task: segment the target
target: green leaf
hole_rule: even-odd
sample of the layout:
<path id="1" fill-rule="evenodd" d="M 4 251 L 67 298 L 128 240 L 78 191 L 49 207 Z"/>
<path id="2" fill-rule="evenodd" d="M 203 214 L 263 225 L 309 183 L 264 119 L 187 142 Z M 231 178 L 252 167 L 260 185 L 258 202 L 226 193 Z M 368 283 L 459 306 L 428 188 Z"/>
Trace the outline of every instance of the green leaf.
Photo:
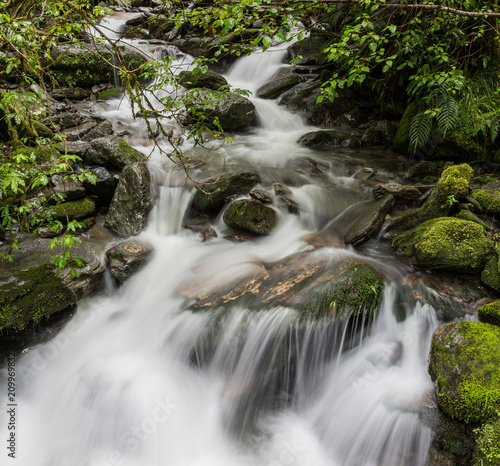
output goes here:
<path id="1" fill-rule="evenodd" d="M 262 46 L 263 46 L 262 50 L 265 51 L 271 46 L 272 42 L 271 38 L 270 38 L 266 36 L 262 40 Z"/>

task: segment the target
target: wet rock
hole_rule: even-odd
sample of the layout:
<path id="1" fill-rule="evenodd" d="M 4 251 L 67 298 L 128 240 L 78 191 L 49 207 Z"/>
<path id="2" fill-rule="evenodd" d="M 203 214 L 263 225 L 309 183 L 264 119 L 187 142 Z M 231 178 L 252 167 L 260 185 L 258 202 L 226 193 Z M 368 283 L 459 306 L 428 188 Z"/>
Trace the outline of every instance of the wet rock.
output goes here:
<path id="1" fill-rule="evenodd" d="M 324 177 L 329 172 L 329 168 L 327 165 L 317 162 L 313 159 L 308 157 L 304 157 L 292 160 L 286 164 L 286 168 L 288 168 L 296 172 L 312 177 Z"/>
<path id="2" fill-rule="evenodd" d="M 46 199 L 50 199 L 55 193 L 59 193 L 63 195 L 65 201 L 70 201 L 84 197 L 86 193 L 86 191 L 83 184 L 72 181 L 68 181 L 57 185 L 47 190 L 45 190 L 43 194 Z"/>
<path id="3" fill-rule="evenodd" d="M 203 242 L 207 241 L 213 238 L 217 238 L 217 233 L 214 228 L 210 227 L 207 227 L 201 231 L 201 235 L 203 239 Z"/>
<path id="4" fill-rule="evenodd" d="M 78 112 L 70 111 L 63 112 L 58 113 L 42 120 L 42 122 L 48 126 L 52 127 L 54 129 L 58 129 L 58 126 L 64 128 L 69 128 L 77 126 L 92 119 Z"/>
<path id="5" fill-rule="evenodd" d="M 190 117 L 196 121 L 199 116 L 203 116 L 203 122 L 208 116 L 208 122 L 216 118 L 224 131 L 234 131 L 242 128 L 255 122 L 257 114 L 255 107 L 251 101 L 245 97 L 232 94 L 222 100 L 215 100 L 206 96 L 203 98 L 214 101 L 214 108 L 206 109 L 206 105 L 201 101 L 193 102 L 187 107 L 190 113 Z"/>
<path id="6" fill-rule="evenodd" d="M 299 206 L 296 202 L 286 197 L 281 196 L 278 200 L 277 205 L 280 208 L 286 209 L 289 213 L 294 214 L 299 214 L 300 210 Z"/>
<path id="7" fill-rule="evenodd" d="M 248 193 L 251 198 L 259 201 L 263 203 L 271 204 L 273 202 L 273 198 L 271 194 L 270 195 L 267 191 L 260 189 L 254 189 Z"/>
<path id="8" fill-rule="evenodd" d="M 64 144 L 58 144 L 58 148 L 61 152 L 71 154 L 76 155 L 83 159 L 86 153 L 90 146 L 90 142 L 78 141 L 73 141 L 71 142 L 65 141 Z"/>
<path id="9" fill-rule="evenodd" d="M 439 165 L 435 162 L 426 161 L 422 161 L 413 165 L 408 169 L 404 175 L 404 179 L 416 179 L 420 181 L 424 178 L 430 176 L 438 176 L 440 170 Z"/>
<path id="10" fill-rule="evenodd" d="M 379 120 L 376 124 L 376 128 L 380 138 L 381 144 L 392 144 L 395 138 L 397 132 L 397 128 L 391 121 L 385 120 Z"/>
<path id="11" fill-rule="evenodd" d="M 410 259 L 416 266 L 436 270 L 443 270 L 461 272 L 471 272 L 481 270 L 494 249 L 494 243 L 487 238 L 484 229 L 476 223 L 450 217 L 443 217 L 430 220 L 418 227 L 399 236 L 393 241 L 393 245 L 399 253 Z"/>
<path id="12" fill-rule="evenodd" d="M 354 148 L 361 147 L 361 138 L 362 134 L 360 132 L 353 130 L 346 131 L 342 130 L 332 130 L 328 131 L 319 131 L 307 133 L 297 141 L 300 145 L 317 150 L 330 150 L 334 148 L 344 147 L 347 148 Z"/>
<path id="13" fill-rule="evenodd" d="M 476 223 L 481 226 L 486 230 L 484 231 L 488 231 L 490 230 L 490 226 L 481 220 L 479 217 L 469 210 L 465 209 L 462 209 L 456 216 L 457 218 L 469 221 Z M 472 205 L 469 206 L 473 207 Z"/>
<path id="14" fill-rule="evenodd" d="M 89 148 L 86 154 L 86 159 L 91 163 L 95 165 L 103 166 L 109 169 L 114 169 L 121 170 L 127 165 L 134 162 L 141 162 L 146 160 L 146 156 L 129 145 L 124 139 L 117 136 L 108 136 L 92 140 Z"/>
<path id="15" fill-rule="evenodd" d="M 54 47 L 51 52 L 52 63 L 50 73 L 61 86 L 81 86 L 85 88 L 90 88 L 94 85 L 105 83 L 114 84 L 115 80 L 115 70 L 111 64 L 114 62 L 114 55 L 103 45 L 89 42 L 83 44 L 82 47 L 73 47 L 66 45 L 61 45 Z M 120 53 L 128 69 L 137 69 L 148 60 L 139 52 L 132 47 L 127 45 L 120 45 Z"/>
<path id="16" fill-rule="evenodd" d="M 293 68 L 288 67 L 278 71 L 278 73 L 266 83 L 258 89 L 257 94 L 258 97 L 264 99 L 276 99 L 284 92 L 295 86 L 295 85 L 299 83 L 299 76 L 293 72 Z"/>
<path id="17" fill-rule="evenodd" d="M 74 127 L 63 129 L 60 133 L 65 136 L 67 141 L 71 142 L 78 141 L 87 140 L 86 135 L 93 129 L 98 125 L 95 121 L 88 121 L 86 122 Z"/>
<path id="18" fill-rule="evenodd" d="M 0 268 L 0 331 L 5 332 L 16 332 L 38 323 L 55 313 L 62 310 L 75 303 L 97 286 L 105 269 L 105 260 L 87 243 L 76 244 L 71 251 L 72 256 L 80 257 L 84 264 L 81 268 L 75 267 L 79 277 L 69 275 L 70 265 L 69 269 L 57 270 L 51 258 L 54 254 L 63 254 L 66 250 L 59 247 L 49 249 L 50 240 L 38 239 L 23 242 L 21 250 L 14 253 L 14 261 Z"/>
<path id="19" fill-rule="evenodd" d="M 68 99 L 73 100 L 82 100 L 88 98 L 90 94 L 88 91 L 79 87 L 65 87 L 63 88 L 57 88 L 52 91 L 52 95 L 55 99 L 60 100 Z"/>
<path id="20" fill-rule="evenodd" d="M 54 214 L 53 219 L 63 222 L 68 222 L 74 220 L 81 220 L 93 216 L 96 211 L 96 203 L 95 199 L 87 197 L 88 198 L 79 199 L 75 201 L 65 202 L 52 207 Z"/>
<path id="21" fill-rule="evenodd" d="M 353 175 L 355 179 L 361 180 L 362 181 L 366 181 L 370 179 L 375 176 L 376 172 L 373 168 L 366 167 L 360 170 L 359 170 Z"/>
<path id="22" fill-rule="evenodd" d="M 239 173 L 219 180 L 215 179 L 210 179 L 198 187 L 192 202 L 192 206 L 199 211 L 204 211 L 215 212 L 220 210 L 224 205 L 228 197 L 236 195 L 246 195 L 260 180 L 259 176 L 253 173 Z"/>
<path id="23" fill-rule="evenodd" d="M 480 321 L 484 323 L 492 324 L 493 325 L 500 326 L 500 299 L 491 303 L 484 305 L 478 309 L 478 316 Z"/>
<path id="24" fill-rule="evenodd" d="M 145 162 L 138 162 L 127 165 L 121 173 L 119 182 L 109 208 L 108 214 L 105 222 L 105 226 L 118 235 L 124 237 L 137 235 L 144 229 L 147 224 L 148 216 L 153 206 L 153 201 L 151 189 L 151 175 Z"/>
<path id="25" fill-rule="evenodd" d="M 109 120 L 105 120 L 92 128 L 88 133 L 84 135 L 83 140 L 87 141 L 91 141 L 95 139 L 100 138 L 111 135 L 113 132 L 113 128 L 112 124 Z"/>
<path id="26" fill-rule="evenodd" d="M 373 187 L 373 195 L 375 199 L 380 199 L 390 193 L 395 198 L 396 202 L 409 203 L 416 202 L 421 197 L 421 193 L 418 189 L 413 186 L 408 186 L 396 183 L 387 183 L 383 184 L 378 184 Z"/>
<path id="27" fill-rule="evenodd" d="M 394 196 L 387 194 L 387 195 L 368 206 L 365 212 L 356 219 L 344 237 L 345 244 L 350 244 L 354 246 L 358 246 L 369 240 L 373 236 L 378 233 L 382 226 L 386 216 L 395 204 Z"/>
<path id="28" fill-rule="evenodd" d="M 467 422 L 483 422 L 495 414 L 500 408 L 500 395 L 498 389 L 500 385 L 500 327 L 484 323 L 469 321 L 461 321 L 441 325 L 433 334 L 429 363 L 429 373 L 436 386 L 439 408 L 450 417 Z"/>
<path id="29" fill-rule="evenodd" d="M 137 272 L 147 264 L 153 252 L 153 248 L 150 243 L 136 239 L 132 241 L 126 241 L 110 248 L 106 253 L 109 263 L 111 276 L 120 284 Z"/>
<path id="30" fill-rule="evenodd" d="M 148 18 L 147 23 L 147 27 L 149 31 L 151 36 L 156 39 L 164 39 L 175 27 L 175 21 L 171 20 L 166 16 L 159 14 Z"/>
<path id="31" fill-rule="evenodd" d="M 472 192 L 470 196 L 478 202 L 481 208 L 485 213 L 494 214 L 500 214 L 500 191 L 486 190 L 481 189 L 477 189 Z"/>
<path id="32" fill-rule="evenodd" d="M 205 73 L 199 72 L 195 74 L 189 71 L 181 71 L 178 76 L 179 78 L 179 83 L 184 87 L 188 89 L 199 88 L 206 88 L 214 90 L 218 90 L 224 86 L 228 86 L 227 80 L 224 77 L 213 71 L 208 70 Z"/>
<path id="33" fill-rule="evenodd" d="M 113 88 L 108 88 L 102 91 L 100 91 L 97 97 L 98 100 L 105 100 L 103 101 L 109 100 L 120 97 L 123 93 L 122 89 L 115 87 L 111 87 Z"/>
<path id="34" fill-rule="evenodd" d="M 279 196 L 282 195 L 292 195 L 292 191 L 290 189 L 283 185 L 279 183 L 276 183 L 273 185 L 274 193 Z"/>
<path id="35" fill-rule="evenodd" d="M 117 183 L 117 181 L 112 173 L 111 173 L 104 167 L 89 167 L 87 170 L 97 177 L 95 184 L 87 181 L 84 181 L 83 185 L 88 192 L 98 197 L 100 203 L 104 205 L 109 205 L 114 195 Z"/>
<path id="36" fill-rule="evenodd" d="M 301 57 L 297 64 L 300 65 L 310 65 L 323 64 L 327 61 L 324 56 L 323 51 L 329 42 L 329 37 L 322 35 L 317 35 L 313 34 L 306 38 L 293 44 L 287 48 L 287 61 L 290 61 L 300 56 Z"/>
<path id="37" fill-rule="evenodd" d="M 278 216 L 275 210 L 268 206 L 254 199 L 243 199 L 232 202 L 224 214 L 223 219 L 226 224 L 230 227 L 249 231 L 256 234 L 265 235 L 269 234 L 276 226 L 278 222 Z"/>
<path id="38" fill-rule="evenodd" d="M 484 284 L 497 291 L 500 292 L 500 280 L 499 257 L 495 252 L 487 261 L 484 268 L 481 273 L 481 280 Z"/>

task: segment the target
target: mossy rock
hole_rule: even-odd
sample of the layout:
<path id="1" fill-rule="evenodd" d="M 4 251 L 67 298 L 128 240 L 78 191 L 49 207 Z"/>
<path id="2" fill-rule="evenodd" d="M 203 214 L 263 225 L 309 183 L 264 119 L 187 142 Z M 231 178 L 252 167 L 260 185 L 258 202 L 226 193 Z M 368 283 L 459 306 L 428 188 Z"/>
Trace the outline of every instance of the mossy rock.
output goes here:
<path id="1" fill-rule="evenodd" d="M 453 196 L 456 200 L 468 194 L 470 181 L 473 175 L 473 169 L 467 164 L 460 164 L 451 166 L 445 169 L 441 175 L 436 187 L 436 190 L 441 201 L 446 202 L 449 196 Z"/>
<path id="2" fill-rule="evenodd" d="M 500 418 L 495 421 L 489 422 L 484 424 L 475 431 L 477 436 L 476 445 L 473 460 L 475 465 L 488 466 L 496 466 L 500 465 Z"/>
<path id="3" fill-rule="evenodd" d="M 401 120 L 393 142 L 393 147 L 396 152 L 403 154 L 408 154 L 410 150 L 410 140 L 409 133 L 411 121 L 416 114 L 418 113 L 419 105 L 416 101 L 409 104 L 404 113 Z"/>
<path id="4" fill-rule="evenodd" d="M 478 317 L 481 322 L 488 323 L 493 325 L 500 326 L 500 299 L 491 303 L 484 305 L 478 309 Z"/>
<path id="5" fill-rule="evenodd" d="M 202 211 L 215 212 L 221 209 L 224 205 L 228 197 L 235 195 L 239 195 L 248 194 L 250 191 L 260 180 L 259 176 L 254 173 L 238 173 L 222 179 L 210 179 L 196 188 L 197 190 L 192 202 L 192 206 L 196 209 Z"/>
<path id="6" fill-rule="evenodd" d="M 494 254 L 493 257 L 489 258 L 485 265 L 485 266 L 481 273 L 481 281 L 488 286 L 496 291 L 500 292 L 500 273 L 497 254 Z"/>
<path id="7" fill-rule="evenodd" d="M 458 218 L 463 220 L 470 221 L 476 223 L 484 228 L 485 231 L 489 231 L 490 229 L 489 225 L 484 222 L 476 215 L 472 212 L 468 210 L 462 210 L 455 216 Z"/>
<path id="8" fill-rule="evenodd" d="M 461 272 L 471 272 L 481 269 L 494 248 L 494 243 L 487 238 L 483 227 L 474 222 L 448 217 L 443 217 L 427 221 L 418 227 L 395 238 L 393 245 L 399 253 L 407 257 L 417 266 L 434 270 L 441 270 Z"/>
<path id="9" fill-rule="evenodd" d="M 471 196 L 476 200 L 477 200 L 483 210 L 487 213 L 493 213 L 500 214 L 500 192 L 498 191 L 477 189 L 471 192 Z"/>
<path id="10" fill-rule="evenodd" d="M 110 100 L 121 96 L 123 91 L 119 88 L 115 87 L 107 89 L 106 89 L 102 91 L 98 94 L 98 99 L 101 100 Z"/>
<path id="11" fill-rule="evenodd" d="M 314 288 L 301 298 L 303 304 L 298 307 L 304 319 L 314 319 L 329 318 L 335 320 L 363 316 L 369 320 L 373 319 L 381 303 L 384 287 L 384 283 L 380 276 L 369 266 L 365 264 L 357 264 L 351 266 L 336 279 L 322 284 Z"/>
<path id="12" fill-rule="evenodd" d="M 261 235 L 269 235 L 278 223 L 278 217 L 277 213 L 273 208 L 254 199 L 242 199 L 234 201 L 224 213 L 223 220 L 229 227 L 233 228 L 240 229 Z"/>
<path id="13" fill-rule="evenodd" d="M 181 85 L 187 89 L 200 88 L 206 88 L 214 90 L 218 90 L 224 86 L 228 86 L 227 80 L 224 77 L 213 71 L 209 70 L 205 72 L 199 72 L 195 74 L 189 71 L 181 71 L 178 76 L 179 82 Z"/>
<path id="14" fill-rule="evenodd" d="M 89 148 L 86 153 L 87 160 L 94 165 L 103 166 L 111 170 L 116 169 L 121 170 L 127 165 L 131 163 L 145 161 L 147 157 L 142 153 L 135 149 L 122 138 L 117 136 L 112 135 L 97 138 L 92 140 Z"/>
<path id="15" fill-rule="evenodd" d="M 433 333 L 429 364 L 429 373 L 436 386 L 439 408 L 451 417 L 467 422 L 483 422 L 494 416 L 500 408 L 500 328 L 491 324 L 469 321 L 461 321 L 442 325 Z"/>
<path id="16" fill-rule="evenodd" d="M 95 199 L 86 197 L 88 198 L 79 199 L 74 201 L 66 202 L 52 207 L 55 214 L 53 219 L 65 222 L 75 220 L 81 220 L 93 216 L 96 211 L 96 203 Z"/>

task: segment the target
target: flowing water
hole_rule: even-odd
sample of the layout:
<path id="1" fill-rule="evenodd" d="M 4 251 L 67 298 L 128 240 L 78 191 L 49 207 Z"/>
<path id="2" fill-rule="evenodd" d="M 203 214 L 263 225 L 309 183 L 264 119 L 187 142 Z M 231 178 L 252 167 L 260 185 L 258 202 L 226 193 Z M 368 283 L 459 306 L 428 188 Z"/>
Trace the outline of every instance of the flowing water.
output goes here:
<path id="1" fill-rule="evenodd" d="M 376 239 L 361 254 L 350 248 L 322 248 L 316 252 L 329 260 L 349 256 L 361 257 L 383 273 L 387 280 L 381 310 L 376 321 L 354 340 L 343 325 L 304 324 L 294 310 L 282 307 L 256 312 L 241 305 L 196 312 L 189 310 L 191 302 L 177 291 L 186 286 L 200 286 L 200 291 L 214 289 L 253 272 L 257 263 L 278 261 L 294 253 L 312 249 L 303 239 L 343 213 L 349 207 L 370 197 L 349 174 L 348 163 L 361 155 L 339 150 L 321 158 L 334 172 L 322 183 L 288 169 L 287 163 L 305 155 L 320 160 L 315 153 L 296 144 L 298 137 L 310 130 L 297 115 L 291 115 L 273 102 L 252 98 L 258 110 L 260 126 L 235 136 L 235 142 L 209 155 L 212 164 L 225 163 L 259 171 L 264 189 L 276 182 L 286 182 L 302 212 L 298 216 L 279 208 L 280 224 L 270 236 L 242 244 L 224 239 L 225 224 L 218 218 L 212 223 L 219 237 L 203 243 L 199 235 L 182 227 L 194 188 L 183 182 L 182 175 L 154 151 L 150 165 L 158 186 L 158 198 L 147 229 L 141 236 L 155 246 L 152 262 L 118 289 L 111 285 L 78 303 L 78 312 L 53 340 L 29 350 L 18 360 L 18 464 L 34 466 L 247 466 L 358 466 L 425 465 L 433 432 L 422 423 L 419 415 L 422 397 L 432 387 L 426 368 L 431 333 L 437 325 L 434 310 L 407 297 L 398 282 L 405 269 L 379 250 Z M 283 50 L 241 58 L 226 76 L 233 85 L 254 91 L 281 65 Z M 138 132 L 144 129 L 127 112 L 127 103 L 116 101 L 99 110 L 116 124 Z M 130 140 L 144 151 L 146 143 L 134 132 Z M 7 436 L 2 422 L 0 434 Z"/>

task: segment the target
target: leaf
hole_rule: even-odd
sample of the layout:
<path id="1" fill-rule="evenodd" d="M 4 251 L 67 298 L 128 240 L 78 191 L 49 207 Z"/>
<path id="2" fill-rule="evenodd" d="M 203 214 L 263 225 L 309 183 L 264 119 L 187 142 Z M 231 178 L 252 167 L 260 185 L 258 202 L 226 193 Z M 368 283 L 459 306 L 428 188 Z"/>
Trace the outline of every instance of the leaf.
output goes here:
<path id="1" fill-rule="evenodd" d="M 430 136 L 432 128 L 432 120 L 427 114 L 423 113 L 418 113 L 412 120 L 410 126 L 410 145 L 415 151 L 419 146 L 423 146 L 428 140 Z"/>
<path id="2" fill-rule="evenodd" d="M 266 51 L 270 47 L 272 42 L 270 37 L 269 39 L 267 36 L 262 39 L 263 51 Z"/>
<path id="3" fill-rule="evenodd" d="M 454 128 L 458 120 L 459 113 L 459 109 L 458 104 L 454 98 L 448 95 L 448 98 L 439 103 L 440 112 L 436 116 L 436 120 L 440 129 L 443 131 L 444 135 L 446 135 L 446 132 Z"/>

